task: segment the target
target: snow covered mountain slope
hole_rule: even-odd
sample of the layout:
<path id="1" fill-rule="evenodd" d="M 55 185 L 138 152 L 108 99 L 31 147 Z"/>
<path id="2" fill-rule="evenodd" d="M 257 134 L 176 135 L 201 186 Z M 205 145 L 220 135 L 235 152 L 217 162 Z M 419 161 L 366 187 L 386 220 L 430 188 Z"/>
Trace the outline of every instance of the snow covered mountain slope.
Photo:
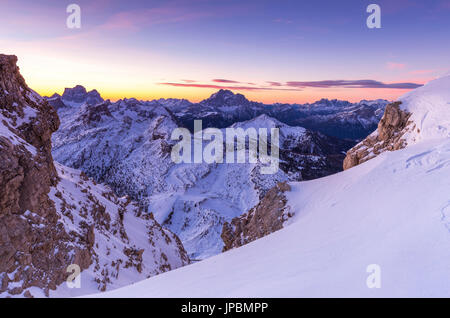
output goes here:
<path id="1" fill-rule="evenodd" d="M 136 204 L 125 198 L 120 199 L 107 187 L 96 184 L 80 172 L 62 166 L 54 162 L 51 153 L 51 135 L 60 126 L 57 114 L 47 101 L 28 87 L 17 66 L 17 56 L 0 55 L 0 297 L 17 297 L 78 295 L 116 288 L 189 263 L 186 253 L 180 241 L 174 234 L 160 226 L 151 215 L 143 213 Z M 81 270 L 82 284 L 80 289 L 63 290 L 72 265 L 72 271 Z"/>
<path id="2" fill-rule="evenodd" d="M 99 182 L 107 183 L 120 195 L 128 195 L 154 214 L 156 220 L 179 236 L 190 256 L 195 259 L 204 258 L 221 252 L 223 243 L 220 237 L 223 224 L 247 211 L 255 205 L 267 191 L 281 181 L 291 181 L 315 178 L 340 171 L 344 156 L 342 152 L 349 147 L 350 143 L 297 127 L 291 127 L 265 115 L 240 123 L 234 123 L 233 128 L 263 128 L 280 127 L 280 170 L 272 175 L 260 174 L 260 164 L 220 164 L 192 163 L 175 164 L 171 159 L 171 149 L 176 142 L 170 139 L 172 131 L 179 126 L 177 118 L 157 101 L 145 102 L 129 99 L 111 103 L 107 101 L 94 105 L 71 106 L 58 110 L 62 122 L 61 127 L 53 136 L 53 155 L 58 162 L 83 171 Z"/>
<path id="3" fill-rule="evenodd" d="M 408 145 L 409 144 L 423 140 L 441 138 L 446 138 L 450 137 L 450 75 L 432 81 L 424 86 L 417 89 L 406 94 L 399 99 L 402 103 L 399 107 L 404 111 L 412 114 L 410 121 L 414 123 L 417 128 L 412 130 L 404 137 Z"/>
<path id="4" fill-rule="evenodd" d="M 450 297 L 450 200 L 447 192 L 450 187 L 450 142 L 439 142 L 416 145 L 394 152 L 385 153 L 374 159 L 347 171 L 316 180 L 291 184 L 293 192 L 287 193 L 288 203 L 295 214 L 290 225 L 277 232 L 249 244 L 202 261 L 111 292 L 94 296 L 105 297 L 406 297 Z M 370 274 L 366 270 L 370 264 L 379 265 L 381 270 L 381 289 L 369 289 L 365 283 Z"/>
<path id="5" fill-rule="evenodd" d="M 65 167 L 56 163 L 56 166 L 60 180 L 57 186 L 51 189 L 49 197 L 55 202 L 56 208 L 60 215 L 60 222 L 64 227 L 66 232 L 75 237 L 75 242 L 82 241 L 87 237 L 87 244 L 92 257 L 81 261 L 87 262 L 87 269 L 81 272 L 81 288 L 70 289 L 64 284 L 60 285 L 55 291 L 50 291 L 50 297 L 75 296 L 100 291 L 109 290 L 130 284 L 175 268 L 188 264 L 189 260 L 180 240 L 168 230 L 163 228 L 154 220 L 153 216 L 145 213 L 133 202 L 127 197 L 119 198 L 106 186 L 95 183 L 79 171 Z M 38 291 L 32 292 L 33 296 L 40 296 Z"/>
<path id="6" fill-rule="evenodd" d="M 62 297 L 77 296 L 109 290 L 128 285 L 172 269 L 189 264 L 189 260 L 180 240 L 168 230 L 161 227 L 154 219 L 152 215 L 145 214 L 137 205 L 126 197 L 119 198 L 106 186 L 95 183 L 79 171 L 55 163 L 56 169 L 60 179 L 57 185 L 50 189 L 49 198 L 54 203 L 59 218 L 57 226 L 62 228 L 68 237 L 69 244 L 75 251 L 72 259 L 67 262 L 66 267 L 75 264 L 82 270 L 80 274 L 80 288 L 70 288 L 64 283 L 50 289 L 46 286 L 32 286 L 23 289 L 19 295 L 7 291 L 0 293 L 0 297 L 15 295 L 31 297 Z M 38 222 L 40 228 L 46 228 L 39 215 L 29 211 L 24 214 L 24 219 L 30 222 Z M 17 271 L 12 273 L 6 273 L 11 286 L 19 286 Z"/>
<path id="7" fill-rule="evenodd" d="M 387 105 L 386 110 L 376 130 L 364 140 L 348 151 L 344 163 L 344 169 L 347 169 L 373 158 L 385 151 L 392 151 L 400 149 L 419 141 L 450 136 L 450 132 L 449 128 L 450 124 L 449 106 L 450 94 L 446 88 L 450 86 L 450 76 L 446 76 L 430 82 L 424 86 L 417 89 L 401 97 L 397 102 Z"/>
<path id="8" fill-rule="evenodd" d="M 285 193 L 293 215 L 285 228 L 241 247 L 199 262 L 127 287 L 97 296 L 112 297 L 315 297 L 450 297 L 450 200 L 448 192 L 450 185 L 450 146 L 448 113 L 450 84 L 447 78 L 441 78 L 401 98 L 402 104 L 411 115 L 411 122 L 419 127 L 420 131 L 411 130 L 411 138 L 406 147 L 397 151 L 385 151 L 370 160 L 338 174 L 310 181 L 291 183 L 291 191 Z M 368 282 L 373 278 L 373 268 L 379 269 L 380 288 L 369 288 Z"/>
<path id="9" fill-rule="evenodd" d="M 246 121 L 233 124 L 230 128 L 241 128 L 245 130 L 251 128 L 257 129 L 262 128 L 267 128 L 270 135 L 270 128 L 278 128 L 280 131 L 280 166 L 283 171 L 289 175 L 289 181 L 309 180 L 332 174 L 341 171 L 341 164 L 344 157 L 343 151 L 349 147 L 352 143 L 347 141 L 332 137 L 327 136 L 320 133 L 311 131 L 299 126 L 290 126 L 279 121 L 267 115 L 263 114 L 253 119 Z"/>
<path id="10" fill-rule="evenodd" d="M 255 165 L 237 164 L 233 165 L 199 164 L 175 164 L 170 157 L 171 147 L 176 143 L 170 139 L 171 132 L 178 127 L 176 120 L 163 106 L 155 102 L 139 102 L 135 100 L 125 100 L 112 104 L 105 102 L 94 106 L 84 105 L 71 113 L 69 118 L 63 116 L 62 127 L 54 137 L 54 155 L 57 161 L 82 170 L 87 174 L 100 182 L 106 182 L 120 195 L 128 194 L 134 199 L 139 201 L 144 208 L 154 212 L 155 218 L 162 224 L 178 234 L 190 254 L 193 258 L 206 257 L 220 252 L 222 247 L 220 237 L 223 223 L 242 213 L 258 201 L 260 192 L 268 190 L 278 181 L 287 179 L 283 172 L 269 177 L 261 176 Z"/>
<path id="11" fill-rule="evenodd" d="M 75 263 L 82 270 L 80 274 L 80 288 L 70 288 L 64 283 L 49 287 L 42 281 L 39 286 L 28 286 L 17 293 L 10 290 L 14 287 L 21 287 L 22 282 L 17 270 L 11 273 L 6 272 L 6 285 L 9 281 L 9 290 L 0 293 L 0 297 L 11 296 L 44 297 L 65 297 L 78 296 L 122 287 L 179 267 L 189 264 L 189 259 L 179 238 L 168 230 L 160 226 L 151 215 L 145 213 L 127 197 L 119 198 L 108 187 L 94 182 L 78 171 L 55 163 L 56 169 L 60 179 L 57 185 L 50 189 L 49 198 L 54 203 L 58 217 L 57 227 L 62 229 L 66 234 L 65 238 L 68 242 L 65 248 L 73 249 L 66 261 L 66 268 Z M 44 230 L 46 225 L 38 214 L 28 211 L 24 214 L 23 219 Z M 47 238 L 41 237 L 44 242 Z"/>

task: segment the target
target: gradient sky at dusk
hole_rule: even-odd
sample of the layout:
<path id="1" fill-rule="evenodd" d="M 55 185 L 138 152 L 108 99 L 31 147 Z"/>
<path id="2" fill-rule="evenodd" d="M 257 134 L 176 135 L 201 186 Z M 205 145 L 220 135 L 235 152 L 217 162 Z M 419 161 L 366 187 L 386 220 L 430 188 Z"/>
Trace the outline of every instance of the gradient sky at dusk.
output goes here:
<path id="1" fill-rule="evenodd" d="M 249 99 L 266 102 L 301 102 L 314 101 L 323 97 L 353 100 L 380 98 L 395 99 L 413 87 L 450 72 L 450 0 L 355 0 L 275 1 L 257 0 L 125 1 L 103 0 L 42 1 L 0 0 L 2 15 L 0 22 L 0 52 L 19 56 L 19 66 L 29 85 L 43 95 L 62 92 L 64 88 L 81 84 L 90 89 L 96 88 L 106 98 L 116 99 L 126 97 L 149 99 L 164 97 L 186 98 L 195 101 L 201 100 L 221 87 L 245 94 Z M 82 29 L 76 30 L 66 28 L 66 6 L 76 2 L 82 9 Z M 366 8 L 369 3 L 378 3 L 382 10 L 382 29 L 368 29 Z"/>

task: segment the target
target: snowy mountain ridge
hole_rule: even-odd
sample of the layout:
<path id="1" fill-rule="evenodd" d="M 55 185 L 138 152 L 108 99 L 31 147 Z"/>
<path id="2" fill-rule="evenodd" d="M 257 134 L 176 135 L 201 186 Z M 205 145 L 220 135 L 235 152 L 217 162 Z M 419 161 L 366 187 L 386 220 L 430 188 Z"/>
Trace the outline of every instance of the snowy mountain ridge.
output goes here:
<path id="1" fill-rule="evenodd" d="M 167 108 L 178 119 L 179 123 L 193 131 L 193 119 L 202 119 L 205 127 L 223 128 L 228 127 L 235 123 L 250 120 L 260 115 L 265 114 L 291 126 L 299 126 L 331 136 L 339 138 L 349 139 L 357 141 L 365 137 L 374 130 L 383 113 L 385 107 L 389 102 L 381 99 L 370 101 L 363 100 L 357 103 L 351 103 L 346 101 L 322 99 L 313 103 L 299 104 L 285 104 L 275 103 L 271 105 L 250 101 L 243 94 L 236 94 L 229 90 L 221 89 L 206 99 L 198 103 L 193 103 L 184 99 L 161 99 L 150 101 L 138 101 L 142 104 L 149 103 L 157 103 Z M 56 94 L 47 100 L 57 109 L 70 106 L 79 106 L 84 103 L 92 104 L 104 102 L 95 90 L 88 93 L 82 86 L 78 85 L 74 88 L 66 88 L 62 97 Z"/>
<path id="2" fill-rule="evenodd" d="M 133 99 L 125 99 L 113 103 L 106 101 L 96 105 L 85 104 L 80 107 L 59 108 L 58 113 L 62 121 L 61 128 L 53 135 L 53 154 L 56 160 L 68 166 L 81 170 L 99 182 L 106 182 L 120 195 L 128 195 L 140 203 L 143 208 L 154 213 L 156 220 L 179 236 L 190 256 L 195 259 L 207 257 L 219 253 L 222 249 L 223 243 L 220 237 L 224 223 L 252 208 L 267 191 L 281 181 L 308 179 L 333 173 L 341 169 L 342 153 L 350 144 L 298 127 L 290 127 L 264 114 L 248 122 L 236 123 L 233 127 L 255 125 L 267 127 L 278 126 L 281 132 L 280 147 L 280 169 L 275 175 L 261 175 L 260 164 L 176 164 L 170 159 L 171 148 L 176 142 L 171 139 L 171 134 L 178 126 L 178 120 L 171 111 L 156 101 L 144 102 Z"/>
<path id="3" fill-rule="evenodd" d="M 17 66 L 17 56 L 0 55 L 0 297 L 75 296 L 120 287 L 189 263 L 189 259 L 179 239 L 167 229 L 163 229 L 150 214 L 145 214 L 130 198 L 119 198 L 106 186 L 97 184 L 82 173 L 54 162 L 51 152 L 51 136 L 60 124 L 57 114 L 47 101 L 28 87 Z M 71 273 L 81 273 L 81 288 L 70 289 L 65 284 Z"/>
<path id="4" fill-rule="evenodd" d="M 88 92 L 82 85 L 78 85 L 73 88 L 66 88 L 62 96 L 56 93 L 51 96 L 46 98 L 50 103 L 50 104 L 56 108 L 65 107 L 78 107 L 84 104 L 94 105 L 100 103 L 104 101 L 96 89 L 92 90 Z"/>
<path id="5" fill-rule="evenodd" d="M 387 105 L 385 112 L 378 125 L 377 130 L 361 142 L 347 152 L 346 158 L 344 160 L 344 169 L 348 169 L 354 166 L 369 160 L 386 151 L 392 151 L 401 149 L 417 142 L 449 136 L 450 118 L 448 114 L 449 104 L 449 93 L 445 89 L 449 84 L 450 80 L 450 76 L 446 76 L 439 79 L 434 80 L 419 88 L 402 96 L 398 101 Z"/>
<path id="6" fill-rule="evenodd" d="M 400 115 L 394 108 L 398 106 L 407 115 L 405 124 L 409 125 L 406 146 L 396 151 L 383 151 L 371 159 L 343 172 L 315 180 L 290 183 L 291 191 L 286 192 L 287 202 L 293 215 L 283 229 L 248 244 L 202 261 L 109 293 L 92 295 L 96 297 L 322 297 L 450 297 L 450 255 L 449 251 L 450 235 L 450 203 L 448 192 L 450 185 L 450 139 L 448 134 L 450 80 L 445 77 L 434 81 L 400 98 L 401 104 L 394 103 L 392 116 L 385 114 L 386 123 L 399 123 Z M 372 288 L 368 281 L 373 267 L 380 268 L 381 288 Z"/>
<path id="7" fill-rule="evenodd" d="M 401 109 L 412 114 L 410 120 L 415 123 L 417 129 L 413 131 L 405 137 L 408 144 L 415 142 L 424 141 L 437 138 L 446 138 L 450 137 L 450 91 L 448 88 L 450 85 L 450 75 L 434 80 L 419 88 L 406 94 L 399 99 L 402 103 L 400 106 Z"/>
<path id="8" fill-rule="evenodd" d="M 55 202 L 57 210 L 61 213 L 61 222 L 68 233 L 79 233 L 81 238 L 86 227 L 91 231 L 93 260 L 91 265 L 81 273 L 81 289 L 69 289 L 65 283 L 58 287 L 56 291 L 51 291 L 49 296 L 74 296 L 99 291 L 109 290 L 130 284 L 175 268 L 189 264 L 189 260 L 181 242 L 176 235 L 163 228 L 154 220 L 153 216 L 143 212 L 136 203 L 126 197 L 118 198 L 109 187 L 94 182 L 79 171 L 56 164 L 57 170 L 61 180 L 57 186 L 50 191 L 50 198 Z M 39 291 L 35 290 L 35 296 L 40 296 Z"/>

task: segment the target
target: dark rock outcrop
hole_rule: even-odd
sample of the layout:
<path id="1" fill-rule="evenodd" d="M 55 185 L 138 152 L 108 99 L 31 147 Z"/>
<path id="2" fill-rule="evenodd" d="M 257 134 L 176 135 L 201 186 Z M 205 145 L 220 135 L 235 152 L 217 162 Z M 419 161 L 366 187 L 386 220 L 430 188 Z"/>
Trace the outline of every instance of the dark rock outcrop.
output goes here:
<path id="1" fill-rule="evenodd" d="M 134 269 L 145 278 L 189 263 L 189 259 L 178 237 L 158 224 L 151 215 L 144 215 L 134 202 L 124 201 L 106 188 L 91 181 L 82 173 L 71 171 L 53 161 L 51 153 L 51 135 L 58 129 L 59 121 L 57 114 L 47 101 L 29 88 L 20 74 L 16 56 L 0 55 L 0 295 L 31 297 L 30 287 L 39 287 L 49 296 L 49 290 L 54 290 L 65 281 L 70 274 L 66 271 L 70 265 L 75 264 L 82 270 L 89 269 L 101 291 L 105 290 L 119 274 L 119 270 L 129 273 Z M 139 246 L 129 240 L 124 220 L 126 214 L 128 219 L 148 227 L 148 233 L 140 233 Z M 94 111 L 108 113 L 107 104 L 92 107 Z M 154 263 L 144 264 L 144 251 L 154 259 Z M 85 90 L 77 87 L 78 94 L 69 95 L 77 99 Z M 94 112 L 89 120 L 97 121 Z M 115 248 L 114 258 L 108 253 Z M 122 246 L 124 252 L 118 251 L 117 246 Z M 148 238 L 148 246 L 143 243 Z"/>
<path id="2" fill-rule="evenodd" d="M 256 206 L 246 213 L 234 219 L 229 223 L 224 224 L 221 236 L 224 243 L 223 252 L 246 244 L 270 234 L 283 228 L 283 223 L 289 219 L 292 215 L 287 204 L 287 200 L 284 193 L 291 190 L 290 186 L 284 182 L 278 184 L 268 192 Z"/>
<path id="3" fill-rule="evenodd" d="M 80 103 L 86 103 L 89 105 L 94 105 L 100 103 L 104 101 L 102 97 L 100 95 L 97 90 L 93 90 L 88 92 L 86 90 L 83 86 L 79 85 L 78 85 L 73 88 L 66 88 L 62 96 L 62 99 L 66 101 L 82 104 Z"/>
<path id="4" fill-rule="evenodd" d="M 351 168 L 373 158 L 386 151 L 394 151 L 406 147 L 406 142 L 404 138 L 405 133 L 412 129 L 416 128 L 409 119 L 411 115 L 400 108 L 401 102 L 395 102 L 388 105 L 387 106 L 384 114 L 378 125 L 377 131 L 368 136 L 368 137 L 347 152 L 343 165 L 344 170 Z"/>
<path id="5" fill-rule="evenodd" d="M 93 106 L 98 104 L 104 102 L 104 100 L 98 92 L 97 90 L 92 90 L 88 92 L 86 90 L 82 85 L 78 85 L 72 88 L 65 88 L 64 92 L 62 96 L 56 93 L 49 97 L 45 97 L 51 106 L 56 110 L 68 108 L 73 106 L 78 107 L 85 105 Z"/>
<path id="6" fill-rule="evenodd" d="M 66 233 L 62 224 L 58 223 L 58 216 L 54 203 L 48 196 L 50 189 L 58 183 L 58 177 L 51 153 L 51 134 L 58 129 L 59 121 L 57 114 L 48 103 L 28 87 L 19 72 L 16 56 L 0 55 L 0 129 L 0 175 L 0 293 L 9 290 L 10 294 L 21 294 L 25 288 L 36 286 L 46 290 L 55 288 L 67 278 L 66 267 L 77 259 L 88 267 L 91 262 L 88 251 L 71 246 L 71 237 Z M 15 283 L 13 288 L 9 288 L 10 283 Z"/>

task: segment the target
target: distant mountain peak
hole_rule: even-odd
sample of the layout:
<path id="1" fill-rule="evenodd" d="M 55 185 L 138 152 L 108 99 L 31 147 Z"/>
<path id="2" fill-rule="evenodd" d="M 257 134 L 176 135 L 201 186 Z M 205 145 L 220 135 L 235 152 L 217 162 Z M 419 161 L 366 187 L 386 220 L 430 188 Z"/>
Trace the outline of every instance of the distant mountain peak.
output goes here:
<path id="1" fill-rule="evenodd" d="M 238 93 L 236 94 L 234 93 L 230 90 L 224 89 L 220 89 L 220 90 L 213 94 L 207 99 L 206 99 L 201 102 L 202 104 L 206 104 L 214 106 L 232 106 L 245 105 L 249 103 L 249 102 L 244 95 Z"/>
<path id="2" fill-rule="evenodd" d="M 72 100 L 72 98 L 77 96 L 80 95 L 86 95 L 87 93 L 87 92 L 84 86 L 80 85 L 76 85 L 75 87 L 71 88 L 65 88 L 64 92 L 62 96 L 63 98 L 68 100 Z"/>
<path id="3" fill-rule="evenodd" d="M 221 89 L 215 93 L 211 95 L 211 97 L 216 96 L 233 96 L 236 94 L 234 93 L 230 90 L 226 89 Z"/>
<path id="4" fill-rule="evenodd" d="M 59 98 L 61 97 L 58 93 L 54 93 L 53 95 L 48 98 L 52 99 Z"/>
<path id="5" fill-rule="evenodd" d="M 73 103 L 82 104 L 94 105 L 100 103 L 104 101 L 96 89 L 92 90 L 88 92 L 84 86 L 80 85 L 76 85 L 75 87 L 71 88 L 65 88 L 62 98 L 65 101 Z"/>
<path id="6" fill-rule="evenodd" d="M 311 104 L 312 105 L 316 106 L 317 105 L 335 106 L 339 107 L 342 106 L 347 106 L 351 104 L 350 102 L 344 100 L 332 99 L 323 98 Z"/>

